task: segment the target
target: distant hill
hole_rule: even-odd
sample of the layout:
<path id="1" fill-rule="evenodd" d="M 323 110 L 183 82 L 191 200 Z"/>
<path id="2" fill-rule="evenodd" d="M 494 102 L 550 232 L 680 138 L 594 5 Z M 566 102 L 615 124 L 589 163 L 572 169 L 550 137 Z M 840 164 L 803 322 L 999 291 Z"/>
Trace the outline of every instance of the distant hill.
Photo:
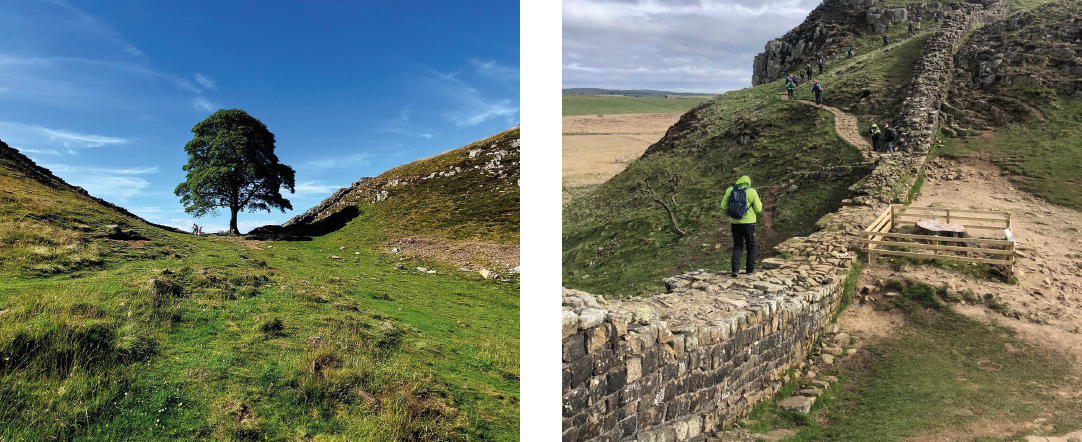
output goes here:
<path id="1" fill-rule="evenodd" d="M 621 95 L 647 97 L 665 97 L 666 95 L 687 96 L 707 96 L 718 95 L 715 93 L 683 92 L 678 92 L 651 90 L 613 90 L 597 88 L 567 88 L 562 90 L 563 95 Z"/>
<path id="2" fill-rule="evenodd" d="M 147 222 L 123 208 L 91 195 L 83 188 L 71 185 L 0 140 L 0 243 L 5 245 L 0 260 L 0 273 L 11 271 L 28 272 L 42 274 L 63 273 L 84 268 L 99 268 L 111 256 L 145 257 L 172 252 L 160 248 L 162 241 L 155 242 L 153 246 L 133 248 L 122 245 L 121 241 L 151 238 L 165 240 L 165 231 L 176 231 L 176 229 Z"/>
<path id="3" fill-rule="evenodd" d="M 362 209 L 369 214 L 367 220 L 378 226 L 378 230 L 388 237 L 427 235 L 450 240 L 481 240 L 500 243 L 519 243 L 519 126 L 493 136 L 440 154 L 391 169 L 376 177 L 362 178 L 347 188 L 341 189 L 315 207 L 289 220 L 284 226 L 289 230 L 322 229 L 333 223 L 334 218 L 346 218 Z"/>

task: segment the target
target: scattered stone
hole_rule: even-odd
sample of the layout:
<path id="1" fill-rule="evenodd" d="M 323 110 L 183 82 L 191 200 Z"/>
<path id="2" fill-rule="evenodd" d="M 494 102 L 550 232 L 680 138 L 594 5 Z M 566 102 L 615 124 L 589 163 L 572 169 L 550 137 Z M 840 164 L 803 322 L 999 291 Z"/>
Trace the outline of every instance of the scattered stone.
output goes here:
<path id="1" fill-rule="evenodd" d="M 497 277 L 497 275 L 490 271 L 486 269 L 482 268 L 478 273 L 485 279 L 493 279 Z"/>
<path id="2" fill-rule="evenodd" d="M 843 332 L 837 334 L 834 338 L 834 342 L 841 346 L 845 346 L 850 345 L 851 341 L 850 334 Z"/>
<path id="3" fill-rule="evenodd" d="M 328 258 L 333 259 L 341 259 L 340 257 L 335 255 L 332 255 Z"/>
<path id="4" fill-rule="evenodd" d="M 822 395 L 822 390 L 815 388 L 805 388 L 807 389 L 802 389 L 797 392 L 800 394 L 806 396 L 817 397 Z"/>
<path id="5" fill-rule="evenodd" d="M 832 365 L 834 362 L 834 356 L 830 354 L 823 354 L 822 356 L 821 354 L 821 359 L 824 365 Z"/>
<path id="6" fill-rule="evenodd" d="M 799 396 L 793 396 L 778 402 L 778 406 L 783 409 L 804 413 L 808 413 L 815 401 L 815 397 Z"/>

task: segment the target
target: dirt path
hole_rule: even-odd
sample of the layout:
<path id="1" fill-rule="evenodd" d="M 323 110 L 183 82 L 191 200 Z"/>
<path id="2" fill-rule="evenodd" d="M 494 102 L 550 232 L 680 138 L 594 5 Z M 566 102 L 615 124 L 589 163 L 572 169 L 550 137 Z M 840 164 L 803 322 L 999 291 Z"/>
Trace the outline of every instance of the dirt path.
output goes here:
<path id="1" fill-rule="evenodd" d="M 853 146 L 860 150 L 865 159 L 870 159 L 874 154 L 872 147 L 868 142 L 864 140 L 858 127 L 857 120 L 855 116 L 836 108 L 824 105 L 818 105 L 811 101 L 803 100 L 796 100 L 802 103 L 824 109 L 830 112 L 834 115 L 835 127 L 837 134 L 844 140 Z"/>
<path id="2" fill-rule="evenodd" d="M 1016 188 L 997 166 L 975 158 L 966 158 L 958 161 L 936 159 L 929 163 L 924 184 L 920 195 L 913 205 L 968 209 L 1007 211 L 1012 212 L 1012 230 L 1018 242 L 1018 254 L 1016 268 L 1018 282 L 1015 286 L 1003 282 L 976 278 L 929 266 L 908 266 L 901 272 L 895 272 L 883 265 L 868 266 L 862 279 L 910 278 L 941 286 L 947 285 L 959 291 L 970 289 L 978 296 L 990 294 L 999 302 L 1006 304 L 1012 313 L 1008 318 L 983 306 L 961 306 L 957 309 L 968 316 L 992 318 L 1019 331 L 1027 340 L 1039 345 L 1050 345 L 1074 355 L 1082 372 L 1082 296 L 1082 213 L 1068 208 L 1052 205 Z"/>

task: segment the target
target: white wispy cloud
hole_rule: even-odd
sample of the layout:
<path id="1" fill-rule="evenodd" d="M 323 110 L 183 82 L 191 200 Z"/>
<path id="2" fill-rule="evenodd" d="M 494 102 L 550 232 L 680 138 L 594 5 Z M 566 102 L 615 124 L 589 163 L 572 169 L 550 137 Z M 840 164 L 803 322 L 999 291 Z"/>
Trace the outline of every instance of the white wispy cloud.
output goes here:
<path id="1" fill-rule="evenodd" d="M 311 198 L 316 197 L 321 199 L 325 198 L 342 187 L 342 186 L 317 184 L 317 180 L 311 180 L 304 183 L 299 183 L 295 185 L 295 195 L 299 198 Z"/>
<path id="2" fill-rule="evenodd" d="M 513 81 L 517 82 L 519 79 L 519 69 L 514 67 L 506 66 L 500 64 L 494 60 L 486 61 L 475 59 L 469 59 L 468 61 L 474 68 L 477 73 L 496 79 L 501 80 Z"/>
<path id="3" fill-rule="evenodd" d="M 309 165 L 318 168 L 355 167 L 353 166 L 366 166 L 370 165 L 370 159 L 378 155 L 367 152 L 360 153 L 337 158 L 327 158 L 316 160 L 311 160 L 306 163 Z"/>
<path id="4" fill-rule="evenodd" d="M 208 77 L 200 73 L 195 73 L 194 77 L 195 81 L 201 85 L 205 89 L 211 90 L 215 90 L 216 87 L 215 82 Z"/>
<path id="5" fill-rule="evenodd" d="M 11 146 L 21 150 L 51 154 L 60 152 L 58 148 L 63 147 L 63 150 L 70 154 L 77 154 L 76 149 L 98 147 L 115 144 L 128 144 L 128 140 L 124 138 L 82 133 L 61 129 L 51 129 L 40 126 L 8 121 L 0 121 L 0 131 L 3 131 L 5 141 Z"/>
<path id="6" fill-rule="evenodd" d="M 444 116 L 458 127 L 474 126 L 494 118 L 503 118 L 510 123 L 515 121 L 518 115 L 519 108 L 511 99 L 483 97 L 481 92 L 464 81 L 458 78 L 456 74 L 448 74 L 429 69 L 434 85 L 439 92 L 452 100 L 453 107 L 444 112 Z"/>
<path id="7" fill-rule="evenodd" d="M 85 188 L 90 194 L 112 202 L 124 202 L 129 198 L 137 195 L 151 184 L 146 180 L 136 176 L 158 173 L 158 167 L 122 168 L 93 167 L 65 164 L 41 164 L 45 167 L 71 184 Z"/>
<path id="8" fill-rule="evenodd" d="M 210 112 L 213 112 L 217 110 L 215 105 L 211 104 L 205 97 L 200 96 L 192 99 L 192 104 L 194 108 Z"/>

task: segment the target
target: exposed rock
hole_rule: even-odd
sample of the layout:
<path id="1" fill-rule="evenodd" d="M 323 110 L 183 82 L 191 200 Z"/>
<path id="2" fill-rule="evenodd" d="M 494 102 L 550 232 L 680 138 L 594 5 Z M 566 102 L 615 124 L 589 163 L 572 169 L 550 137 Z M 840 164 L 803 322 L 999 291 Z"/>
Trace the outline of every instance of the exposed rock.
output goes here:
<path id="1" fill-rule="evenodd" d="M 809 413 L 811 408 L 815 401 L 815 397 L 799 396 L 792 396 L 778 402 L 778 406 L 783 409 L 803 413 Z"/>

